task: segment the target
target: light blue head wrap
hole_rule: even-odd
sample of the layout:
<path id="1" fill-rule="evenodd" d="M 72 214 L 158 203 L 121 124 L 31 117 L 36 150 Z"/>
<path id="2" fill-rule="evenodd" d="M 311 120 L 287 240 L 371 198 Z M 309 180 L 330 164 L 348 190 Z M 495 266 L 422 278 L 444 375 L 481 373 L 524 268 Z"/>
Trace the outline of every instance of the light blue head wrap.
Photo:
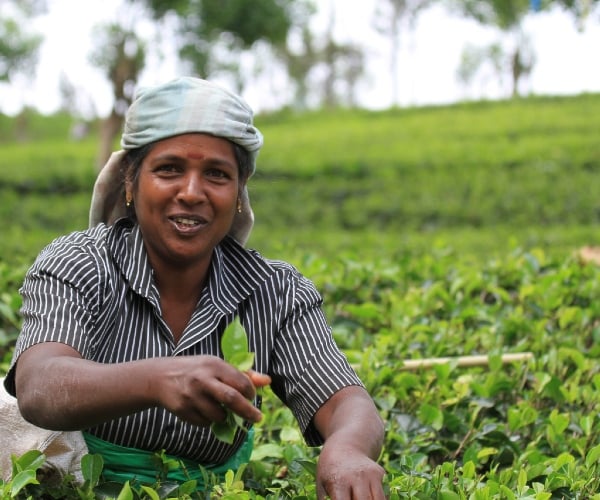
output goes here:
<path id="1" fill-rule="evenodd" d="M 251 175 L 255 170 L 256 157 L 263 143 L 263 136 L 253 124 L 253 111 L 243 99 L 214 83 L 194 77 L 180 77 L 164 84 L 139 89 L 127 113 L 121 144 L 123 149 L 134 149 L 155 141 L 182 134 L 194 132 L 201 132 L 225 138 L 241 146 L 249 152 L 251 161 Z"/>
<path id="2" fill-rule="evenodd" d="M 138 148 L 159 140 L 186 133 L 205 133 L 227 139 L 241 146 L 249 153 L 251 176 L 256 168 L 256 159 L 263 142 L 263 136 L 253 124 L 253 111 L 243 99 L 214 83 L 194 77 L 180 77 L 160 85 L 139 88 L 127 113 L 121 143 L 122 150 L 114 153 L 100 172 L 95 184 L 90 211 L 89 225 L 93 226 L 100 222 L 111 224 L 118 218 L 125 215 L 125 204 L 122 198 L 123 188 L 119 175 L 120 162 L 126 150 Z M 246 242 L 253 225 L 254 218 L 246 187 L 241 195 L 242 213 L 236 213 L 230 234 L 242 244 Z"/>

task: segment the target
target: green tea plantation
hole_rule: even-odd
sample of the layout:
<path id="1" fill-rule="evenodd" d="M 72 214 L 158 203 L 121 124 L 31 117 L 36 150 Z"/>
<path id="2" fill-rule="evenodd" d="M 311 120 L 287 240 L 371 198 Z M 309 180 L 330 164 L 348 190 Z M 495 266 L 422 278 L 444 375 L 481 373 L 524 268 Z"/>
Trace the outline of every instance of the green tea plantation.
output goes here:
<path id="1" fill-rule="evenodd" d="M 491 499 L 600 499 L 600 251 L 600 94 L 569 97 L 550 97 L 373 112 L 354 110 L 260 116 L 255 121 L 266 137 L 257 172 L 248 185 L 257 221 L 249 245 L 269 257 L 290 261 L 317 284 L 336 339 L 368 388 L 386 424 L 386 439 L 380 462 L 386 470 L 385 487 L 390 499 L 486 500 Z M 42 117 L 32 113 L 18 134 L 14 118 L 0 117 L 4 168 L 0 170 L 2 237 L 0 241 L 0 374 L 7 370 L 20 323 L 18 290 L 27 268 L 44 245 L 62 233 L 86 227 L 91 188 L 95 179 L 96 123 L 90 124 L 90 136 L 78 141 L 69 139 L 69 116 Z M 305 446 L 292 415 L 267 388 L 263 395 L 265 417 L 256 430 L 256 444 L 250 463 L 221 479 L 206 474 L 207 492 L 196 494 L 193 483 L 173 484 L 163 481 L 165 469 L 177 466 L 158 451 L 156 485 L 103 483 L 99 456 L 87 455 L 82 462 L 85 484 L 74 484 L 68 477 L 56 482 L 40 480 L 45 457 L 35 450 L 14 459 L 12 480 L 0 484 L 0 498 L 143 498 L 316 499 L 314 476 L 318 450 Z"/>

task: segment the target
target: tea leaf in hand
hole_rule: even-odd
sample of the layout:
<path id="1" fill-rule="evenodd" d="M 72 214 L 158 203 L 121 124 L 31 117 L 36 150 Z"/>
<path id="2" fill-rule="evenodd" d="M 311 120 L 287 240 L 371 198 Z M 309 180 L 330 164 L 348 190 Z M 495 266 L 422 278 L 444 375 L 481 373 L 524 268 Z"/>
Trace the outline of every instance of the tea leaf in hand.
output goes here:
<path id="1" fill-rule="evenodd" d="M 238 317 L 236 317 L 233 322 L 229 324 L 225 330 L 221 339 L 221 344 L 224 360 L 234 366 L 241 371 L 246 371 L 253 367 L 254 359 L 254 352 L 248 352 L 248 341 L 246 332 Z M 238 427 L 245 431 L 243 419 L 226 408 L 227 414 L 226 419 L 221 422 L 213 422 L 211 428 L 216 437 L 220 440 L 232 445 Z"/>
<path id="2" fill-rule="evenodd" d="M 248 342 L 247 335 L 244 328 L 237 316 L 232 323 L 230 323 L 223 334 L 221 341 L 221 346 L 225 360 L 240 370 L 245 371 L 251 368 L 254 361 L 254 353 L 248 351 Z"/>
<path id="3" fill-rule="evenodd" d="M 219 440 L 227 443 L 232 445 L 238 426 L 236 421 L 234 418 L 234 413 L 229 410 L 228 409 L 226 418 L 221 422 L 213 422 L 211 426 L 211 430 Z"/>

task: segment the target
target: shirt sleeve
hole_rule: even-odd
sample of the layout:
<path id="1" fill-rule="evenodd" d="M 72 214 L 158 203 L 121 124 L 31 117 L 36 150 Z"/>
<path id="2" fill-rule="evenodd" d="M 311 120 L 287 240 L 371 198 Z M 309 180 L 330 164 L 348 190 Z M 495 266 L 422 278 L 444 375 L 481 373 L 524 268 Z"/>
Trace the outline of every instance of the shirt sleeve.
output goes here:
<path id="1" fill-rule="evenodd" d="M 353 385 L 364 386 L 333 339 L 332 333 L 321 307 L 323 300 L 311 281 L 298 274 L 293 276 L 289 281 L 290 289 L 285 321 L 277 336 L 272 368 L 273 390 L 292 411 L 298 422 L 308 445 L 317 446 L 323 444 L 323 438 L 314 426 L 313 418 L 318 409 L 334 394 L 342 388 Z"/>
<path id="2" fill-rule="evenodd" d="M 52 244 L 44 250 L 27 273 L 20 291 L 23 301 L 21 312 L 23 324 L 15 346 L 12 362 L 5 380 L 5 386 L 8 392 L 15 396 L 14 371 L 18 358 L 28 348 L 41 342 L 59 342 L 71 346 L 85 357 L 89 344 L 90 333 L 93 329 L 98 310 L 98 292 L 99 280 L 98 269 L 93 258 L 81 247 L 58 242 Z"/>

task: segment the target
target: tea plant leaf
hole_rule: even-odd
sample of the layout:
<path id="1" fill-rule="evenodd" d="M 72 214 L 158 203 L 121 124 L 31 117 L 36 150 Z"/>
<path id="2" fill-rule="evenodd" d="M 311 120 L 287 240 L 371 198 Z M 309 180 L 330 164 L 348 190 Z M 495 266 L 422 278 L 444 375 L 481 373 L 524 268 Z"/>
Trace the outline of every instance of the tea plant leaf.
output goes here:
<path id="1" fill-rule="evenodd" d="M 422 404 L 419 410 L 419 417 L 422 422 L 427 425 L 431 425 L 435 430 L 440 430 L 443 425 L 443 412 L 438 408 L 428 404 Z"/>
<path id="2" fill-rule="evenodd" d="M 472 461 L 468 460 L 462 467 L 463 477 L 467 479 L 473 479 L 475 476 L 476 471 L 475 469 L 475 465 Z"/>
<path id="3" fill-rule="evenodd" d="M 237 368 L 241 371 L 246 371 L 251 369 L 254 363 L 254 353 L 248 352 L 244 353 L 240 352 L 241 353 L 236 353 L 232 355 L 228 362 Z"/>
<path id="4" fill-rule="evenodd" d="M 257 446 L 253 449 L 251 457 L 251 461 L 261 461 L 266 458 L 279 458 L 283 457 L 282 446 L 274 443 L 268 443 Z"/>
<path id="5" fill-rule="evenodd" d="M 43 465 L 46 459 L 46 457 L 43 453 L 38 450 L 29 450 L 20 456 L 12 458 L 13 472 L 13 476 L 15 476 L 20 472 L 27 470 L 33 470 L 35 471 Z"/>
<path id="6" fill-rule="evenodd" d="M 477 453 L 477 458 L 482 459 L 496 454 L 499 451 L 495 448 L 491 447 L 487 447 L 482 449 Z"/>
<path id="7" fill-rule="evenodd" d="M 0 316 L 7 320 L 8 322 L 14 326 L 18 326 L 18 321 L 16 315 L 11 307 L 7 304 L 3 302 L 0 302 Z"/>
<path id="8" fill-rule="evenodd" d="M 142 489 L 147 496 L 151 499 L 149 500 L 160 500 L 160 496 L 159 495 L 154 489 L 147 486 L 142 485 Z"/>
<path id="9" fill-rule="evenodd" d="M 248 358 L 253 358 L 253 353 L 248 353 L 248 341 L 246 331 L 237 316 L 227 327 L 222 335 L 221 346 L 225 360 L 237 368 L 243 371 L 251 368 L 252 364 L 246 366 Z"/>
<path id="10" fill-rule="evenodd" d="M 536 420 L 538 416 L 538 411 L 526 402 L 522 402 L 517 405 L 508 409 L 507 414 L 509 430 L 514 431 L 525 426 L 533 424 Z"/>
<path id="11" fill-rule="evenodd" d="M 554 465 L 555 470 L 560 470 L 562 469 L 564 465 L 574 463 L 575 459 L 572 454 L 571 454 L 567 452 L 562 452 L 556 459 Z"/>
<path id="12" fill-rule="evenodd" d="M 560 414 L 555 410 L 553 410 L 549 417 L 550 422 L 554 430 L 558 434 L 562 434 L 569 425 L 570 419 L 568 414 Z"/>
<path id="13" fill-rule="evenodd" d="M 228 409 L 226 417 L 223 421 L 219 422 L 214 422 L 211 426 L 211 430 L 219 440 L 229 444 L 233 443 L 234 439 L 238 426 L 236 422 L 233 417 L 233 413 Z"/>
<path id="14" fill-rule="evenodd" d="M 303 469 L 309 473 L 312 477 L 316 477 L 316 473 L 317 465 L 315 461 L 311 460 L 297 460 L 297 463 L 301 465 Z"/>
<path id="15" fill-rule="evenodd" d="M 458 494 L 449 490 L 441 490 L 438 496 L 439 500 L 460 500 L 461 498 Z"/>
<path id="16" fill-rule="evenodd" d="M 508 500 L 513 500 L 517 498 L 511 490 L 504 485 L 500 485 L 499 489 L 502 494 L 505 495 L 501 498 L 505 498 Z M 522 498 L 533 498 L 531 497 L 519 497 Z M 535 500 L 538 500 L 538 497 L 536 495 Z"/>
<path id="17" fill-rule="evenodd" d="M 286 426 L 281 429 L 280 436 L 280 440 L 284 442 L 301 442 L 302 437 L 299 431 L 296 427 Z"/>
<path id="18" fill-rule="evenodd" d="M 189 480 L 180 485 L 175 484 L 173 487 L 173 492 L 177 492 L 180 496 L 184 497 L 189 496 L 191 497 L 194 493 L 196 489 L 198 481 L 196 480 Z M 164 494 L 161 498 L 165 498 Z"/>
<path id="19" fill-rule="evenodd" d="M 100 478 L 104 463 L 102 455 L 98 454 L 87 454 L 82 457 L 81 464 L 81 469 L 83 478 L 92 486 L 97 485 Z"/>
<path id="20" fill-rule="evenodd" d="M 527 485 L 527 473 L 525 469 L 521 469 L 519 472 L 517 480 L 517 488 L 519 492 L 523 492 L 525 489 Z"/>
<path id="21" fill-rule="evenodd" d="M 29 484 L 40 484 L 36 477 L 36 470 L 32 469 L 28 469 L 18 473 L 12 480 L 11 485 L 11 498 L 16 497 L 19 492 Z"/>
<path id="22" fill-rule="evenodd" d="M 117 498 L 117 500 L 133 500 L 134 496 L 129 481 L 126 481 L 124 484 L 122 489 Z"/>
<path id="23" fill-rule="evenodd" d="M 579 424 L 585 436 L 589 436 L 591 434 L 593 426 L 594 416 L 585 415 L 580 418 Z"/>
<path id="24" fill-rule="evenodd" d="M 248 352 L 248 341 L 246 331 L 237 316 L 227 327 L 224 332 L 221 339 L 221 347 L 225 361 L 226 361 L 241 371 L 246 371 L 252 368 L 254 361 L 254 352 Z M 226 408 L 227 413 L 226 418 L 221 422 L 213 422 L 211 428 L 216 437 L 220 440 L 229 444 L 233 443 L 237 429 L 246 430 L 243 419 Z"/>
<path id="25" fill-rule="evenodd" d="M 594 465 L 598 463 L 600 460 L 600 445 L 597 445 L 590 449 L 587 454 L 585 458 L 585 462 L 587 467 L 590 468 Z"/>

